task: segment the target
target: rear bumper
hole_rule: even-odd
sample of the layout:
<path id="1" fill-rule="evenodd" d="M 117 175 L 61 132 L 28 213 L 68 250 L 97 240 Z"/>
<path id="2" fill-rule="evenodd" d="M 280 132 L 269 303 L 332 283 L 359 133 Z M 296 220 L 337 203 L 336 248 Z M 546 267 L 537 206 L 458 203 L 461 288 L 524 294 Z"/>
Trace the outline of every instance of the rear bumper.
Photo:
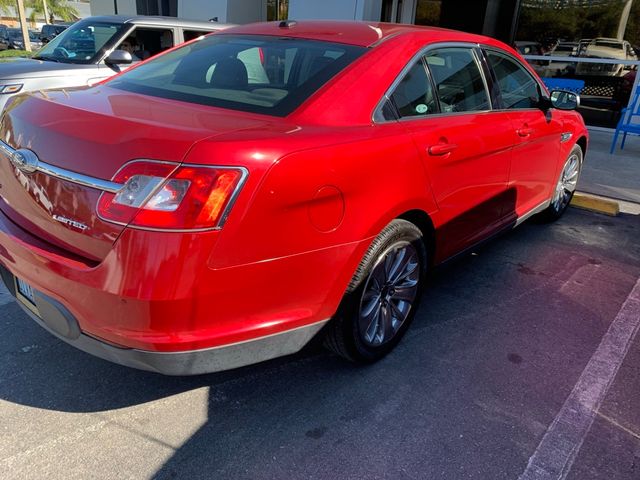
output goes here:
<path id="1" fill-rule="evenodd" d="M 20 304 L 35 321 L 64 341 L 93 355 L 127 366 L 172 375 L 196 374 L 234 368 L 293 353 L 301 349 L 334 313 L 353 273 L 351 264 L 361 258 L 368 245 L 367 240 L 270 260 L 216 269 L 208 267 L 207 261 L 215 243 L 215 233 L 163 236 L 159 242 L 152 232 L 125 231 L 106 258 L 99 265 L 89 265 L 42 241 L 12 222 L 0 211 L 0 271 L 9 290 L 16 296 L 16 277 L 28 283 L 35 291 L 35 308 L 29 309 L 24 299 L 19 299 Z"/>
<path id="2" fill-rule="evenodd" d="M 125 366 L 168 375 L 194 375 L 232 369 L 295 353 L 301 349 L 324 325 L 327 320 L 296 328 L 283 332 L 223 346 L 190 351 L 172 352 L 160 352 L 121 347 L 112 345 L 83 333 L 75 317 L 61 303 L 39 291 L 34 290 L 35 308 L 29 306 L 21 299 L 16 300 L 22 308 L 33 320 L 52 334 L 69 344 L 85 352 L 106 360 Z M 0 275 L 10 293 L 16 298 L 15 277 L 5 268 L 0 266 Z"/>

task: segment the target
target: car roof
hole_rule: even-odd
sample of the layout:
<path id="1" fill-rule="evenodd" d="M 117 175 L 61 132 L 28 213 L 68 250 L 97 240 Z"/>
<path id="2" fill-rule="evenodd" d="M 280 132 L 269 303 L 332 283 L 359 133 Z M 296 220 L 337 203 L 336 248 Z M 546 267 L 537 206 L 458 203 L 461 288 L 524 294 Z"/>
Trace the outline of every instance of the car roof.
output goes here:
<path id="1" fill-rule="evenodd" d="M 458 41 L 481 42 L 496 44 L 496 41 L 483 36 L 435 27 L 420 26 L 405 24 L 398 24 L 379 22 L 353 21 L 321 20 L 305 20 L 299 21 L 290 20 L 279 22 L 265 22 L 242 25 L 224 30 L 223 34 L 268 35 L 272 36 L 300 38 L 369 47 L 374 46 L 390 38 L 415 33 L 431 36 L 431 41 Z"/>
<path id="2" fill-rule="evenodd" d="M 98 16 L 88 17 L 82 21 L 89 20 L 99 22 L 107 22 L 133 24 L 140 24 L 158 26 L 174 26 L 186 28 L 203 28 L 210 29 L 225 28 L 231 25 L 223 23 L 203 21 L 190 20 L 174 17 L 159 16 L 115 15 L 107 15 L 103 16 Z"/>

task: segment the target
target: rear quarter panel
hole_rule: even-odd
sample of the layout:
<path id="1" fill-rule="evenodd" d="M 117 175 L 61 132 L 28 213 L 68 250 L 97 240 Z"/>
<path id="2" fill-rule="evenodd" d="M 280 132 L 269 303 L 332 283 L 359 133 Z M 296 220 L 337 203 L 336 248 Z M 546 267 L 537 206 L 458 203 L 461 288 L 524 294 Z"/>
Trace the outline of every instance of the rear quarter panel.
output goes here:
<path id="1" fill-rule="evenodd" d="M 301 292 L 321 305 L 322 315 L 332 315 L 369 244 L 391 220 L 410 210 L 417 209 L 430 213 L 436 209 L 426 174 L 418 158 L 416 147 L 401 127 L 382 137 L 377 127 L 362 127 L 333 129 L 314 139 L 300 139 L 300 144 L 309 147 L 285 155 L 271 165 L 253 194 L 243 190 L 244 197 L 239 199 L 221 233 L 209 259 L 208 266 L 217 271 L 254 264 L 259 271 L 271 263 L 279 273 L 277 265 L 287 265 L 288 270 L 271 279 L 277 286 L 277 290 L 285 292 Z M 274 285 L 263 287 L 272 292 Z"/>

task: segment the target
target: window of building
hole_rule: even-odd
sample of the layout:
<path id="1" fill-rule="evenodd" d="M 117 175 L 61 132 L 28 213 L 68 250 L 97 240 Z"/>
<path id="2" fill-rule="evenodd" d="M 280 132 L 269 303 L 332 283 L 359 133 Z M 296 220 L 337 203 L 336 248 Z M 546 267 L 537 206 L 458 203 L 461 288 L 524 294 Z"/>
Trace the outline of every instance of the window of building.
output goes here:
<path id="1" fill-rule="evenodd" d="M 436 26 L 440 26 L 440 21 L 442 5 L 442 0 L 416 0 L 416 5 L 415 24 L 419 25 Z"/>
<path id="2" fill-rule="evenodd" d="M 288 20 L 288 10 L 289 0 L 267 0 L 267 21 Z"/>
<path id="3" fill-rule="evenodd" d="M 136 0 L 137 13 L 140 15 L 157 15 L 177 17 L 177 0 Z"/>

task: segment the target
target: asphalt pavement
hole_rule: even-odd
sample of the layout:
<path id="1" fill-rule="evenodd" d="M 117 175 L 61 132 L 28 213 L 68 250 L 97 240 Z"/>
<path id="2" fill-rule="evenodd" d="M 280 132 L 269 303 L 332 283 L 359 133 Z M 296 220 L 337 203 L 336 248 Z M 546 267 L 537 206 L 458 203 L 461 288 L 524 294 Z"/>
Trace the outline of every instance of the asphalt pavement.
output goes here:
<path id="1" fill-rule="evenodd" d="M 529 222 L 435 272 L 412 327 L 396 350 L 378 364 L 365 367 L 350 365 L 314 344 L 296 355 L 229 372 L 186 378 L 164 377 L 111 364 L 71 348 L 35 325 L 5 294 L 0 294 L 0 473 L 2 479 L 175 479 L 512 479 L 547 478 L 640 480 L 640 336 L 636 335 L 640 304 L 640 216 L 624 215 L 613 218 L 571 208 L 558 223 L 545 225 Z M 559 465 L 563 472 L 547 477 Z"/>

